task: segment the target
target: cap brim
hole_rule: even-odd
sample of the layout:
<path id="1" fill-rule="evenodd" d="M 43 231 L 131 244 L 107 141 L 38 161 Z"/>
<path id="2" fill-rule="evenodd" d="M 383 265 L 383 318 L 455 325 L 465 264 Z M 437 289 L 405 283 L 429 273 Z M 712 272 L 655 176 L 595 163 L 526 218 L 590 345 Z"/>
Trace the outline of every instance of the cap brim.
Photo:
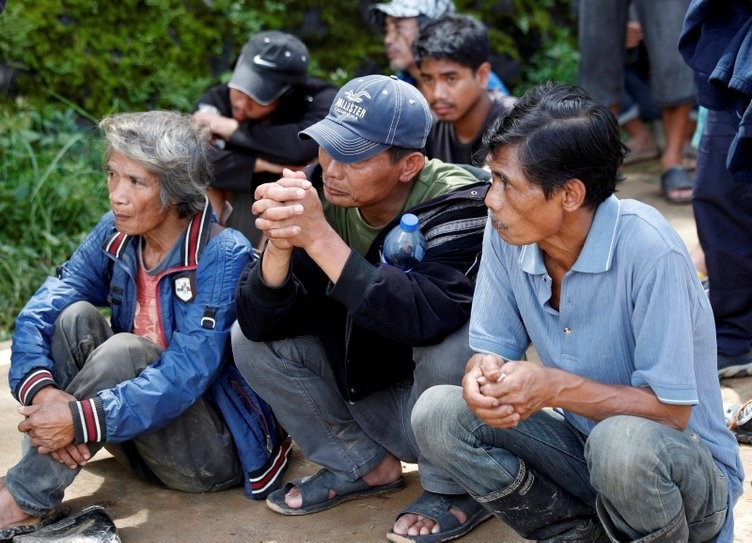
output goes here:
<path id="1" fill-rule="evenodd" d="M 269 105 L 282 95 L 291 85 L 279 81 L 273 73 L 267 72 L 262 73 L 255 70 L 245 63 L 238 63 L 228 84 L 228 87 L 238 90 L 248 95 L 256 102 L 261 105 Z"/>
<path id="2" fill-rule="evenodd" d="M 300 138 L 312 138 L 335 160 L 342 163 L 354 163 L 366 160 L 390 148 L 390 145 L 374 142 L 363 138 L 348 128 L 328 118 L 326 118 L 298 133 Z"/>

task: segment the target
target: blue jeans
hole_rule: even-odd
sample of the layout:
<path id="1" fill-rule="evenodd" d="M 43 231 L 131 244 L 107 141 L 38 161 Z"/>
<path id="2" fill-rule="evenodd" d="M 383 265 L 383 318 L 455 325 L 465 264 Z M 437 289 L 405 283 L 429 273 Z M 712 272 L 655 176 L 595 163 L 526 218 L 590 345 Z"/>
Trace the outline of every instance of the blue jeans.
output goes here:
<path id="1" fill-rule="evenodd" d="M 150 432 L 124 443 L 115 444 L 89 443 L 92 456 L 104 445 L 120 461 L 126 464 L 140 477 L 166 487 L 192 492 L 204 492 L 224 489 L 240 484 L 243 476 L 231 436 L 221 417 L 212 406 L 200 398 L 193 406 L 162 429 Z M 106 321 L 90 303 L 77 302 L 65 309 L 56 321 L 51 344 L 51 355 L 55 363 L 55 375 L 58 384 L 77 399 L 91 398 L 99 391 L 135 377 L 149 364 L 160 357 L 162 349 L 147 339 L 128 333 L 114 334 Z M 45 514 L 62 503 L 65 490 L 79 473 L 80 468 L 72 469 L 31 447 L 29 439 L 25 438 L 21 460 L 6 474 L 6 485 L 18 506 L 27 513 L 37 517 Z"/>
<path id="2" fill-rule="evenodd" d="M 422 485 L 426 490 L 444 494 L 464 494 L 465 490 L 422 457 L 410 424 L 410 416 L 414 403 L 423 391 L 436 384 L 449 383 L 460 384 L 465 365 L 472 354 L 468 345 L 468 329 L 466 325 L 437 345 L 412 349 L 416 367 L 413 380 L 397 384 L 372 394 L 355 403 L 346 402 L 340 394 L 325 351 L 317 337 L 307 336 L 267 342 L 254 342 L 246 339 L 236 322 L 232 332 L 232 348 L 237 367 L 255 391 L 270 404 L 282 425 L 291 435 L 308 459 L 329 469 L 347 480 L 354 481 L 372 471 L 390 454 L 406 462 L 418 463 Z"/>
<path id="3" fill-rule="evenodd" d="M 681 514 L 686 515 L 691 540 L 705 541 L 711 539 L 720 531 L 726 518 L 728 494 L 726 479 L 717 467 L 708 449 L 695 434 L 675 430 L 650 420 L 628 416 L 616 416 L 601 421 L 587 437 L 570 425 L 560 413 L 552 410 L 540 411 L 511 429 L 492 428 L 477 418 L 464 402 L 461 387 L 439 386 L 426 391 L 415 405 L 412 421 L 418 443 L 425 456 L 447 472 L 481 503 L 494 499 L 515 481 L 521 459 L 536 471 L 545 475 L 567 493 L 594 509 L 597 497 L 599 517 L 612 538 L 635 540 L 658 532 Z"/>

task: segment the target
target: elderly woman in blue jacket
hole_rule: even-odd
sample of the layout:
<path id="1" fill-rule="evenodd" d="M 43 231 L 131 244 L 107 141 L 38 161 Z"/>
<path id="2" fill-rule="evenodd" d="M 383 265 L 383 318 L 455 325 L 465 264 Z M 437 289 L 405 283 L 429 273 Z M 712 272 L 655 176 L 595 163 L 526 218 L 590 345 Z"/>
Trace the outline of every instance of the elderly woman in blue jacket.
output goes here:
<path id="1" fill-rule="evenodd" d="M 228 351 L 229 330 L 235 318 L 234 291 L 239 274 L 252 257 L 250 244 L 240 233 L 218 226 L 204 195 L 212 173 L 206 152 L 207 138 L 188 117 L 173 112 L 155 111 L 110 116 L 99 123 L 106 142 L 105 167 L 111 208 L 54 277 L 48 278 L 18 316 L 12 343 L 10 386 L 24 418 L 18 427 L 26 443 L 21 461 L 9 470 L 0 489 L 0 529 L 31 523 L 56 508 L 82 466 L 104 445 L 143 478 L 173 489 L 198 492 L 220 490 L 239 483 L 243 478 L 230 433 L 216 409 L 203 397 Z M 104 318 L 96 307 L 110 307 L 111 319 Z"/>

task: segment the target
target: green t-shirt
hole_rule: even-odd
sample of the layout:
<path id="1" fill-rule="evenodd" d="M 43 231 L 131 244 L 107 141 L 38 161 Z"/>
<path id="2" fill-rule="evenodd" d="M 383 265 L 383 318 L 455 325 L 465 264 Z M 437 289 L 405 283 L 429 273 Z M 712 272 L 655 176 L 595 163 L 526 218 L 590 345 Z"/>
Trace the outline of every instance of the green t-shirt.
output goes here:
<path id="1" fill-rule="evenodd" d="M 397 215 L 401 215 L 406 210 L 410 209 L 423 202 L 478 181 L 471 173 L 461 167 L 434 159 L 427 160 L 418 177 L 414 180 L 410 194 L 402 208 Z M 363 220 L 358 208 L 345 208 L 332 205 L 324 199 L 323 207 L 326 218 L 330 224 L 350 247 L 361 255 L 365 255 L 382 228 L 372 227 Z"/>

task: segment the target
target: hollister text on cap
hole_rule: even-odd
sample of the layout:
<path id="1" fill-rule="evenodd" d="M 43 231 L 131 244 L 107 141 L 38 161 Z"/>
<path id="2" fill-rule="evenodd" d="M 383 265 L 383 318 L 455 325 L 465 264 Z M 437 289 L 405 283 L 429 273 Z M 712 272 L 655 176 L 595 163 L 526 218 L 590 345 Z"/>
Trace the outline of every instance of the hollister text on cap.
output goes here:
<path id="1" fill-rule="evenodd" d="M 302 81 L 307 73 L 309 62 L 309 54 L 306 45 L 292 34 L 276 31 L 265 31 L 257 34 L 245 45 L 229 82 L 228 86 L 244 93 L 261 105 L 268 105 L 278 98 L 293 84 Z"/>
<path id="2" fill-rule="evenodd" d="M 340 89 L 333 102 L 327 117 L 300 132 L 300 137 L 311 137 L 334 159 L 343 163 L 352 163 L 366 160 L 393 146 L 418 150 L 423 149 L 433 121 L 429 106 L 422 94 L 412 85 L 393 76 L 371 75 L 351 80 Z"/>

